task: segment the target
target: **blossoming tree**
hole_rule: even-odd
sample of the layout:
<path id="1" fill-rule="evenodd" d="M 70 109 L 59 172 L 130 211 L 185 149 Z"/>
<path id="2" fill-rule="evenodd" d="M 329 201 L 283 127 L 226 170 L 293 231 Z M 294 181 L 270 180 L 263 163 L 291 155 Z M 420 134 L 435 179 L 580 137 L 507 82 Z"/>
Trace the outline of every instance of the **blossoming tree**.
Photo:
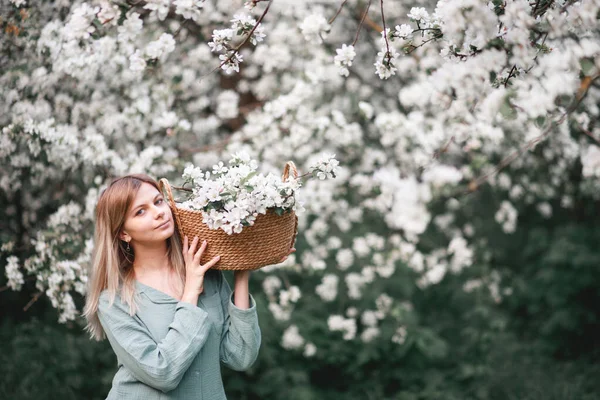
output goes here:
<path id="1" fill-rule="evenodd" d="M 483 186 L 501 192 L 504 200 L 491 214 L 505 233 L 515 232 L 519 215 L 516 203 L 535 206 L 542 216 L 551 216 L 555 207 L 572 208 L 576 191 L 598 198 L 600 171 L 599 99 L 600 49 L 599 1 L 452 0 L 403 2 L 343 0 L 305 3 L 287 0 L 245 2 L 182 0 L 48 2 L 34 6 L 23 0 L 2 6 L 3 38 L 0 42 L 0 139 L 2 219 L 1 248 L 9 288 L 19 291 L 26 280 L 34 281 L 39 295 L 49 296 L 62 322 L 74 319 L 78 312 L 74 295 L 83 295 L 92 245 L 93 210 L 99 193 L 111 177 L 136 171 L 178 180 L 189 161 L 204 170 L 240 151 L 258 159 L 266 172 L 278 173 L 288 159 L 305 171 L 325 153 L 336 154 L 341 164 L 336 180 L 310 180 L 298 193 L 307 211 L 300 215 L 297 253 L 282 264 L 257 271 L 273 318 L 281 323 L 281 346 L 310 358 L 323 351 L 316 342 L 317 330 L 303 330 L 301 323 L 309 316 L 322 320 L 331 337 L 350 342 L 369 343 L 376 339 L 401 347 L 413 343 L 421 330 L 406 286 L 391 284 L 399 279 L 414 279 L 419 291 L 469 267 L 488 245 L 472 221 L 457 216 Z M 499 289 L 499 276 L 493 272 L 465 282 L 464 290 L 485 286 L 498 302 L 511 291 Z M 304 307 L 303 299 L 315 297 L 325 306 L 316 311 Z M 573 182 L 566 171 L 582 166 L 582 181 Z M 428 231 L 436 231 L 436 242 L 422 241 Z M 532 171 L 545 171 L 544 179 L 532 179 Z"/>

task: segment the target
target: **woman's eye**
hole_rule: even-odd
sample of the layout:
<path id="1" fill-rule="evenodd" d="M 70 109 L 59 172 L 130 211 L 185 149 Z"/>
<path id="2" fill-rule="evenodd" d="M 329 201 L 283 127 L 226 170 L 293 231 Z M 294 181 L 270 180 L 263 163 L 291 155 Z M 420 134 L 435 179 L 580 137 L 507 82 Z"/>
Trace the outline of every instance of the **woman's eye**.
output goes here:
<path id="1" fill-rule="evenodd" d="M 163 203 L 163 199 L 158 199 L 156 202 L 157 206 L 159 204 L 161 204 Z"/>
<path id="2" fill-rule="evenodd" d="M 136 214 L 137 215 L 142 215 L 142 214 L 144 210 L 142 209 L 141 209 L 137 211 Z"/>

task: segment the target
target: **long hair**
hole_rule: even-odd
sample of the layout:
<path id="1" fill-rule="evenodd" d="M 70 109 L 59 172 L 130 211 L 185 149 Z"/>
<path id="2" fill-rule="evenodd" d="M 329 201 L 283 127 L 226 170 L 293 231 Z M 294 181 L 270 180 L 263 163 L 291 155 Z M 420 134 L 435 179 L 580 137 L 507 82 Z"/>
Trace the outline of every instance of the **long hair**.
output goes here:
<path id="1" fill-rule="evenodd" d="M 134 315 L 137 310 L 135 295 L 135 288 L 133 263 L 135 259 L 134 249 L 129 249 L 126 243 L 119 238 L 125 222 L 127 212 L 131 206 L 139 189 L 143 183 L 148 183 L 160 191 L 158 184 L 153 178 L 143 174 L 132 174 L 113 180 L 109 186 L 103 191 L 98 201 L 95 216 L 96 220 L 91 270 L 89 276 L 86 300 L 83 315 L 87 321 L 86 329 L 90 334 L 91 338 L 99 341 L 104 338 L 105 334 L 98 317 L 98 304 L 101 293 L 106 289 L 109 296 L 109 303 L 112 305 L 118 292 L 122 301 L 129 306 L 130 315 Z M 178 234 L 176 219 L 173 215 L 174 233 L 167 241 L 169 263 L 183 283 L 185 277 L 185 264 L 181 250 L 181 241 Z"/>

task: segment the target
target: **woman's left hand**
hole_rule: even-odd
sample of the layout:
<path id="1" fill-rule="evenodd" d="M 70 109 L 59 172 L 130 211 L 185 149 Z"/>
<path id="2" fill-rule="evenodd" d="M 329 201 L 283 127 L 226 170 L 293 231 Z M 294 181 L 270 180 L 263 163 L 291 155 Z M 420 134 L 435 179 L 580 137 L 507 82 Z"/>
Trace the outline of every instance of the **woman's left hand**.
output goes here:
<path id="1" fill-rule="evenodd" d="M 288 255 L 285 256 L 281 259 L 280 263 L 283 263 L 288 257 L 290 255 L 296 251 L 296 249 L 292 247 L 289 252 Z"/>

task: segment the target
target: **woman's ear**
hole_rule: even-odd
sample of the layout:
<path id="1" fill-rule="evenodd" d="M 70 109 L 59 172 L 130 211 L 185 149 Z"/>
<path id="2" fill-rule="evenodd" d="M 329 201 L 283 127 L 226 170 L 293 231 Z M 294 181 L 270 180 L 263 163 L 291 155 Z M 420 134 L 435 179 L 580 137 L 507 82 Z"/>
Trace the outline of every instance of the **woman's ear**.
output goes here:
<path id="1" fill-rule="evenodd" d="M 119 235 L 119 239 L 126 242 L 130 242 L 131 240 L 131 236 L 130 236 L 124 231 L 122 231 Z"/>

